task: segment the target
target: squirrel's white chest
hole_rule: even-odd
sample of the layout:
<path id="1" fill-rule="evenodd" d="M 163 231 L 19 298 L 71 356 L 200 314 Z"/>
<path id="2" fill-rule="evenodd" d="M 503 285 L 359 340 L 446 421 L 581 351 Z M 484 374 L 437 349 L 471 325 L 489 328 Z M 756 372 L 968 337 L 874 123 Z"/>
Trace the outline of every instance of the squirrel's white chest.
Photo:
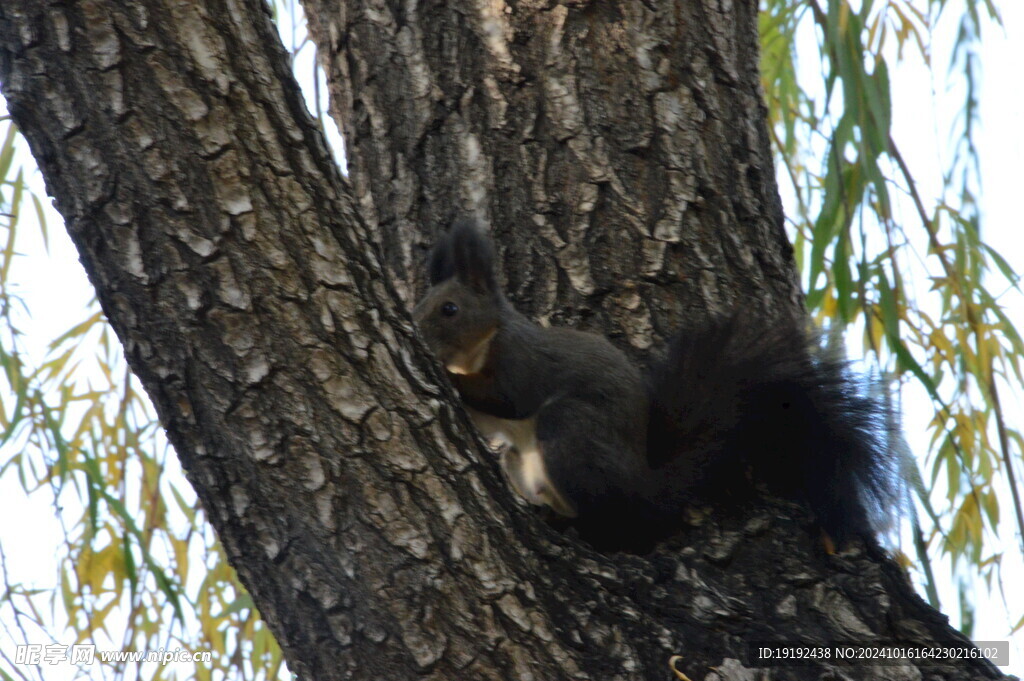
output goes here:
<path id="1" fill-rule="evenodd" d="M 477 427 L 494 449 L 502 449 L 501 463 L 514 489 L 531 504 L 547 505 L 563 516 L 576 517 L 576 510 L 566 500 L 551 480 L 544 460 L 542 444 L 537 441 L 535 418 L 513 420 L 496 417 L 470 408 L 466 408 Z"/>

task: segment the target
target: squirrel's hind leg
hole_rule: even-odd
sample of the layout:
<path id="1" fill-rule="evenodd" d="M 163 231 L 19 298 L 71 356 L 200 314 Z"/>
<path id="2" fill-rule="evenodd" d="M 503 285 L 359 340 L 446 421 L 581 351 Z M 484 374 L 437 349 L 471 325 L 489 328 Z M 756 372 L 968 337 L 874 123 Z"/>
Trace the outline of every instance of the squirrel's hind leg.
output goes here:
<path id="1" fill-rule="evenodd" d="M 537 415 L 537 439 L 547 473 L 555 488 L 576 510 L 580 519 L 635 516 L 635 512 L 650 505 L 652 480 L 644 453 L 645 440 L 644 434 L 613 414 L 609 414 L 600 406 L 580 399 L 566 399 L 545 406 Z"/>

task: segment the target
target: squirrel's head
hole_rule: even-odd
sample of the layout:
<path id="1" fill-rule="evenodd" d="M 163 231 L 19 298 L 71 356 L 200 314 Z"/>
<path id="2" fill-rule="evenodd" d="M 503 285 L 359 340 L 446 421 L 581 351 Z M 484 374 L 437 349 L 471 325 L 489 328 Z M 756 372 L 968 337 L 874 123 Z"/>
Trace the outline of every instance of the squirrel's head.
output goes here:
<path id="1" fill-rule="evenodd" d="M 429 259 L 430 289 L 413 310 L 413 316 L 427 344 L 449 372 L 460 374 L 475 374 L 485 366 L 492 339 L 498 329 L 501 309 L 505 302 L 494 270 L 494 250 L 490 240 L 478 225 L 469 221 L 458 221 L 434 246 Z"/>

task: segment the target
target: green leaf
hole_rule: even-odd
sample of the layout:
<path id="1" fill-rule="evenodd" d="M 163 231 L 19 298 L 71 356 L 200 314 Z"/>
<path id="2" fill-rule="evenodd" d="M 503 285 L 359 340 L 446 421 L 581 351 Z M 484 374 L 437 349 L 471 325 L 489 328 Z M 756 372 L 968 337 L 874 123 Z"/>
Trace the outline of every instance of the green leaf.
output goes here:
<path id="1" fill-rule="evenodd" d="M 122 535 L 122 549 L 124 564 L 124 569 L 130 588 L 130 595 L 133 602 L 137 593 L 138 583 L 138 577 L 129 539 L 127 534 Z"/>
<path id="2" fill-rule="evenodd" d="M 7 176 L 12 164 L 15 150 L 15 139 L 17 131 L 14 125 L 8 122 L 6 132 L 3 143 L 0 146 L 0 179 L 6 180 Z"/>

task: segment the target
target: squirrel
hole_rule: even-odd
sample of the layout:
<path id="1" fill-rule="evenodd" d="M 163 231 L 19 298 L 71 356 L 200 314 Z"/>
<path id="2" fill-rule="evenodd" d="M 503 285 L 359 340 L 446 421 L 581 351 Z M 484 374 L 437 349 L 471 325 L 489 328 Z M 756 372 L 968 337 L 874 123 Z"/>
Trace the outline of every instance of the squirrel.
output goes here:
<path id="1" fill-rule="evenodd" d="M 889 402 L 871 381 L 853 374 L 846 359 L 820 346 L 797 321 L 736 314 L 678 330 L 664 357 L 645 374 L 605 337 L 572 329 L 540 327 L 515 310 L 498 284 L 493 243 L 477 222 L 461 220 L 439 239 L 429 255 L 429 288 L 412 313 L 427 345 L 444 366 L 473 421 L 492 446 L 502 446 L 501 464 L 514 490 L 531 504 L 546 506 L 577 528 L 582 537 L 598 548 L 646 547 L 678 530 L 687 504 L 721 499 L 763 484 L 770 492 L 804 503 L 814 513 L 828 551 L 852 537 L 873 538 L 887 525 L 887 514 L 900 505 L 899 459 L 895 445 L 896 418 Z"/>

